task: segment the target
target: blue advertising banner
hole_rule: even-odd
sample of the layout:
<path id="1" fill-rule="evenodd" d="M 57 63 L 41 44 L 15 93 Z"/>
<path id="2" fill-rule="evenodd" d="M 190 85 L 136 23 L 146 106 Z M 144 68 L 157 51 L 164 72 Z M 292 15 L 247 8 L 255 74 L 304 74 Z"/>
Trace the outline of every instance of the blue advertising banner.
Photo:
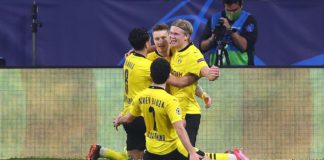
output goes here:
<path id="1" fill-rule="evenodd" d="M 33 0 L 0 0 L 0 56 L 6 60 L 6 66 L 13 67 L 27 67 L 31 66 L 44 67 L 117 67 L 123 64 L 124 53 L 131 49 L 127 40 L 128 32 L 135 27 L 144 27 L 151 30 L 154 25 L 160 23 L 170 23 L 178 18 L 186 19 L 192 22 L 195 31 L 192 36 L 194 42 L 198 47 L 198 40 L 210 16 L 215 12 L 223 9 L 222 0 L 94 0 L 36 0 L 38 7 L 38 19 L 41 24 L 36 34 L 36 55 L 33 57 L 32 46 L 32 8 Z M 318 0 L 307 1 L 303 0 L 244 0 L 243 8 L 255 16 L 258 26 L 255 61 L 256 65 L 286 66 L 307 65 L 324 65 L 324 22 L 320 16 L 324 14 L 324 0 Z"/>

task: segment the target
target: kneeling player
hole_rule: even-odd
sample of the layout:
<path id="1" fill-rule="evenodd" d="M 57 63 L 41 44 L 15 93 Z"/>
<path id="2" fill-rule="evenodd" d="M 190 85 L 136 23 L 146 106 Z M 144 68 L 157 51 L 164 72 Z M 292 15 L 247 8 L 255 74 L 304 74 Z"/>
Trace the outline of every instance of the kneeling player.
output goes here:
<path id="1" fill-rule="evenodd" d="M 166 81 L 168 79 L 170 72 L 170 65 L 166 60 L 159 58 L 152 63 L 151 68 L 151 77 L 154 84 L 144 91 L 139 93 L 133 101 L 130 113 L 122 117 L 115 119 L 114 123 L 116 127 L 122 124 L 131 122 L 134 119 L 142 114 L 146 125 L 146 151 L 144 154 L 144 160 L 175 159 L 180 160 L 189 158 L 194 160 L 198 160 L 204 156 L 204 154 L 199 155 L 196 149 L 191 145 L 186 131 L 182 123 L 181 112 L 177 98 L 169 94 L 165 91 Z"/>

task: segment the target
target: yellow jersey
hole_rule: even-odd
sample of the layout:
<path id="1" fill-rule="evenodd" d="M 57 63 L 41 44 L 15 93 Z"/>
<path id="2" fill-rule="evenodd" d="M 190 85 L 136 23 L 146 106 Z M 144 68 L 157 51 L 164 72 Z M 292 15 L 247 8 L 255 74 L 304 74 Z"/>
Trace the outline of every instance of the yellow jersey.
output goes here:
<path id="1" fill-rule="evenodd" d="M 139 116 L 143 115 L 146 127 L 146 134 L 145 132 L 146 140 L 146 149 L 151 153 L 159 155 L 164 155 L 169 153 L 177 149 L 179 145 L 183 148 L 182 144 L 172 124 L 182 120 L 181 113 L 181 109 L 178 102 L 177 98 L 167 93 L 164 89 L 159 87 L 152 86 L 137 95 L 133 101 L 132 106 L 130 112 L 133 116 Z"/>
<path id="2" fill-rule="evenodd" d="M 171 58 L 171 57 L 176 50 L 173 48 L 170 49 L 170 55 L 166 57 L 165 57 L 158 53 L 158 51 L 156 50 L 153 52 L 148 53 L 147 57 L 146 58 L 152 61 L 153 61 L 158 58 L 163 58 L 169 62 L 170 64 Z M 168 84 L 166 87 L 166 90 L 169 94 L 170 92 L 170 88 Z"/>
<path id="3" fill-rule="evenodd" d="M 169 62 L 170 62 L 171 57 L 165 57 L 161 55 L 156 51 L 155 51 L 148 53 L 148 54 L 146 58 L 152 61 L 153 61 L 158 58 L 163 58 Z M 172 55 L 172 51 L 170 51 L 171 53 Z"/>
<path id="4" fill-rule="evenodd" d="M 127 57 L 123 66 L 123 70 L 124 74 L 123 73 L 124 87 L 124 106 L 123 113 L 124 115 L 129 112 L 129 107 L 132 102 L 133 99 L 137 94 L 145 89 L 151 85 L 152 81 L 150 75 L 150 67 L 152 62 L 144 57 L 143 55 L 136 53 L 135 53 L 128 56 Z"/>
<path id="5" fill-rule="evenodd" d="M 178 77 L 182 77 L 189 74 L 193 74 L 199 77 L 201 77 L 200 72 L 203 67 L 208 66 L 200 50 L 191 43 L 189 45 L 180 51 L 176 51 L 172 57 L 170 62 L 171 68 L 171 72 L 174 76 Z M 198 84 L 197 82 L 194 83 L 188 86 L 180 88 L 174 86 L 170 86 L 170 93 L 176 97 L 178 98 L 182 111 L 182 113 L 184 118 L 186 114 L 200 114 L 201 110 L 199 105 L 195 98 L 195 90 Z"/>

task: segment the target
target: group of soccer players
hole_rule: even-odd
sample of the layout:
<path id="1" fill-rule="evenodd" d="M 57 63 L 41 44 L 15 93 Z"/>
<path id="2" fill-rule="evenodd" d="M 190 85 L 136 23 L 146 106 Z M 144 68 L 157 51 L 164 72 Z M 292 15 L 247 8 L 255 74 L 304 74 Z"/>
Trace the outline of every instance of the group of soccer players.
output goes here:
<path id="1" fill-rule="evenodd" d="M 126 58 L 123 68 L 124 78 L 124 108 L 122 112 L 114 121 L 115 128 L 122 124 L 127 134 L 126 147 L 128 153 L 115 151 L 96 144 L 92 145 L 88 154 L 87 160 L 95 160 L 101 157 L 116 160 L 125 160 L 129 159 L 140 160 L 180 160 L 219 159 L 226 160 L 247 159 L 239 149 L 228 153 L 207 154 L 195 148 L 196 139 L 200 123 L 201 113 L 201 109 L 195 98 L 195 95 L 203 99 L 207 107 L 211 107 L 211 97 L 198 86 L 198 80 L 202 77 L 206 77 L 211 81 L 216 80 L 219 76 L 219 68 L 214 66 L 209 67 L 205 61 L 201 52 L 192 42 L 190 38 L 193 31 L 190 21 L 179 19 L 172 23 L 170 28 L 165 24 L 160 24 L 154 27 L 153 32 L 154 47 L 151 46 L 150 37 L 147 31 L 142 28 L 135 28 L 129 34 L 128 40 L 134 49 L 133 53 L 129 54 Z M 152 48 L 156 50 L 151 52 Z"/>

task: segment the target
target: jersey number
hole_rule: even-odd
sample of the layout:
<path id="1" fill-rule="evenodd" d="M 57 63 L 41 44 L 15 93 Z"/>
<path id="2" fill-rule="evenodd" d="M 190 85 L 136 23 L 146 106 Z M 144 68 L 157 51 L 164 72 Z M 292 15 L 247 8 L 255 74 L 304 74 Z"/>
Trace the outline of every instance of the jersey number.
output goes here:
<path id="1" fill-rule="evenodd" d="M 154 125 L 153 129 L 156 131 L 157 131 L 156 122 L 155 113 L 154 108 L 150 106 L 149 108 L 149 112 L 152 112 L 154 121 Z"/>
<path id="2" fill-rule="evenodd" d="M 125 75 L 125 80 L 124 78 L 125 82 L 125 93 L 128 94 L 128 69 L 126 69 L 124 75 L 125 73 L 124 77 Z"/>

